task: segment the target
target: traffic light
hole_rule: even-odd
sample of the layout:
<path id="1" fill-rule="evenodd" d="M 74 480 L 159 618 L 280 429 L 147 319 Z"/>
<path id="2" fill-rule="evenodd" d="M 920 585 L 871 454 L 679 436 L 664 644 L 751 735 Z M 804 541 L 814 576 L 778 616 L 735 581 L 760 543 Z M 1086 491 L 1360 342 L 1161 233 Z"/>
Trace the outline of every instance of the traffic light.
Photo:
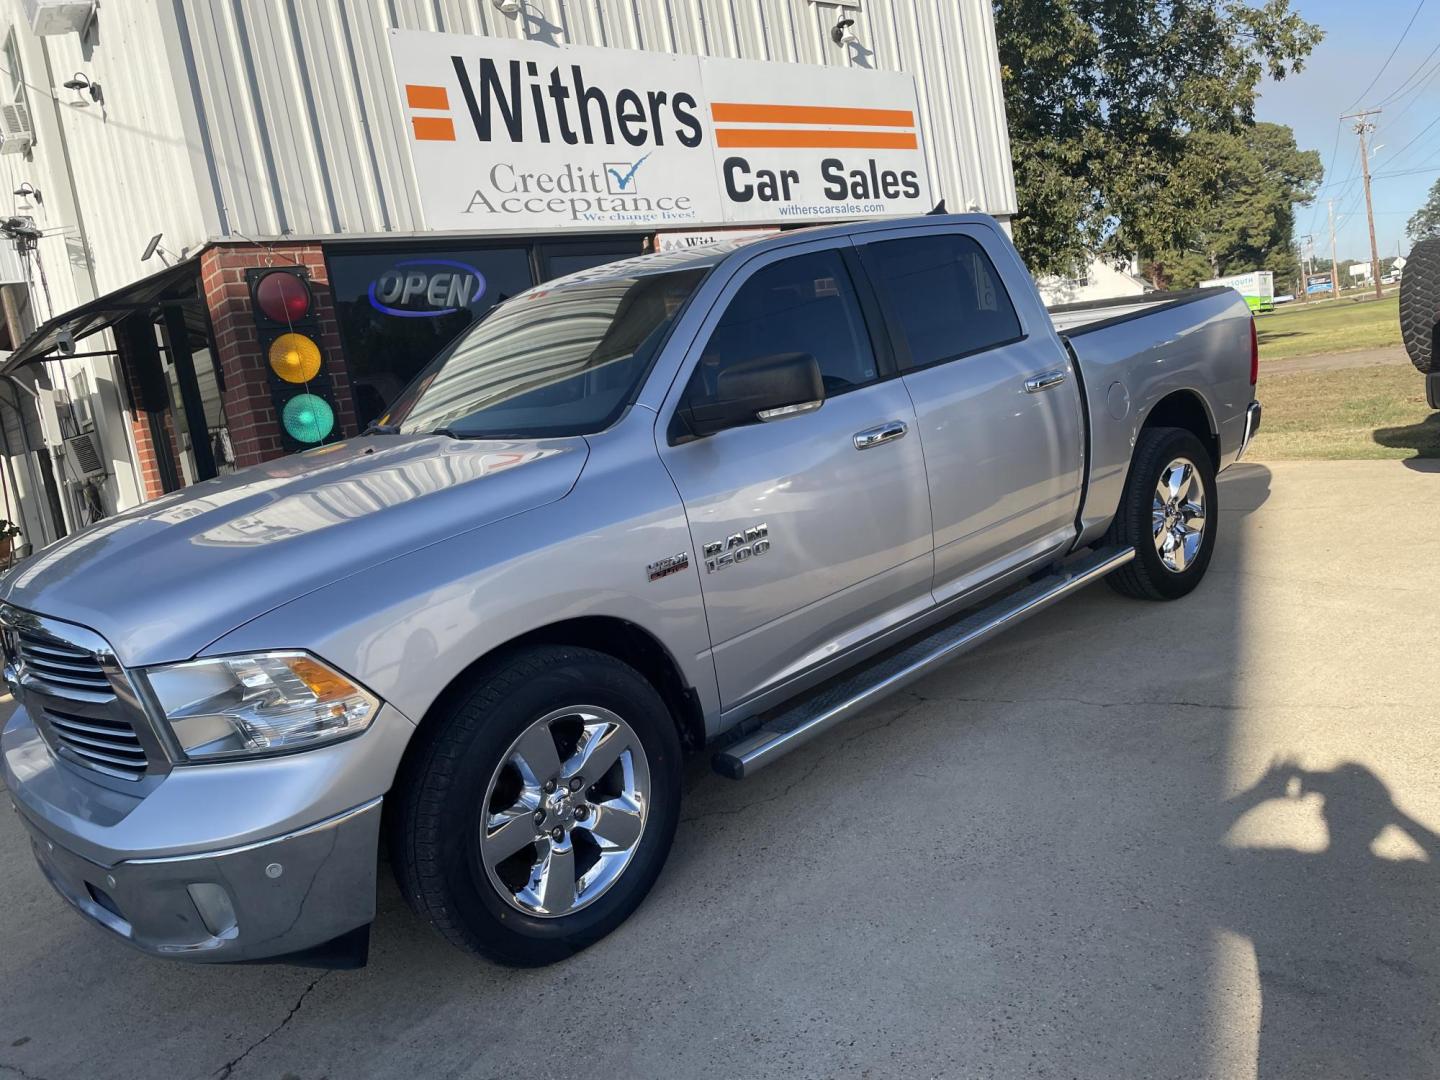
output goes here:
<path id="1" fill-rule="evenodd" d="M 336 414 L 330 379 L 318 341 L 318 326 L 308 272 L 302 267 L 271 267 L 246 270 L 259 346 L 267 361 L 271 391 L 286 451 L 302 450 L 329 441 L 335 436 Z"/>

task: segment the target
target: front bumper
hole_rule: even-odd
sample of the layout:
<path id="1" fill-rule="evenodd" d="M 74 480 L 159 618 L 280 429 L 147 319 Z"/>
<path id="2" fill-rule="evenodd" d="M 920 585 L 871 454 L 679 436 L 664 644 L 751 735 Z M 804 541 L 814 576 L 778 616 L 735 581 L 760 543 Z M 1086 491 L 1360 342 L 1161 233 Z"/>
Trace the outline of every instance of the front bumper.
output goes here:
<path id="1" fill-rule="evenodd" d="M 66 850 L 26 820 L 39 866 L 56 891 L 83 915 L 141 951 L 152 955 L 206 962 L 230 962 L 276 958 L 305 952 L 370 923 L 374 918 L 376 861 L 381 800 L 377 799 L 300 832 L 250 846 L 186 856 L 123 861 L 107 868 Z"/>
<path id="2" fill-rule="evenodd" d="M 1247 408 L 1245 420 L 1245 426 L 1239 451 L 1236 456 L 1236 462 L 1240 461 L 1244 456 L 1253 438 L 1260 429 L 1263 409 L 1260 402 L 1252 401 Z"/>
<path id="3" fill-rule="evenodd" d="M 61 896 L 90 920 L 144 953 L 201 962 L 236 962 L 292 958 L 367 926 L 374 918 L 381 803 L 413 727 L 400 713 L 384 706 L 369 731 L 345 742 L 279 758 L 173 769 L 157 784 L 132 795 L 92 781 L 82 769 L 55 755 L 23 707 L 16 710 L 0 737 L 4 784 L 29 834 L 42 871 Z"/>

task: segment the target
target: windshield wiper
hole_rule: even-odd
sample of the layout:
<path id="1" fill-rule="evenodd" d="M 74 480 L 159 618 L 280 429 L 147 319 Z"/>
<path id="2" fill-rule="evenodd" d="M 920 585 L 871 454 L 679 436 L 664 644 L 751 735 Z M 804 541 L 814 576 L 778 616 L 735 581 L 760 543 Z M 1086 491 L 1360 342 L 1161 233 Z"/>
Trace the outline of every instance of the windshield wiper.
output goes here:
<path id="1" fill-rule="evenodd" d="M 365 429 L 362 433 L 362 437 L 374 434 L 388 435 L 399 434 L 400 430 L 399 425 L 395 424 L 387 424 L 376 421 L 372 421 Z"/>

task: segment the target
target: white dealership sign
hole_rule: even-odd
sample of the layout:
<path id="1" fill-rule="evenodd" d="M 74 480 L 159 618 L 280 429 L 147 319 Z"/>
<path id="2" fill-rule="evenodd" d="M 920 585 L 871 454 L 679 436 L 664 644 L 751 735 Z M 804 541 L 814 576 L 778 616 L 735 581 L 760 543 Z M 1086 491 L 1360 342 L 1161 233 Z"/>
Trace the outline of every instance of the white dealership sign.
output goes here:
<path id="1" fill-rule="evenodd" d="M 734 223 L 796 223 L 888 214 L 924 213 L 933 206 L 919 136 L 914 83 L 909 75 L 864 70 L 704 58 L 411 31 L 391 31 L 392 51 L 426 225 L 433 230 L 532 230 L 583 227 L 679 229 Z"/>

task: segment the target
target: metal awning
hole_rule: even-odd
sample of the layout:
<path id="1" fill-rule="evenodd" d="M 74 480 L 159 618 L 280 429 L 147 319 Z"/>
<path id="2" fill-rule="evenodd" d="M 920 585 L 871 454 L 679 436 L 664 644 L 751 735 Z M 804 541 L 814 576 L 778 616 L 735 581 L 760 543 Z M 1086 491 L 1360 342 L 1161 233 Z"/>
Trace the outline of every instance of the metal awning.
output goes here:
<path id="1" fill-rule="evenodd" d="M 57 348 L 60 336 L 67 331 L 76 341 L 108 328 L 128 315 L 151 308 L 167 299 L 183 299 L 164 295 L 178 286 L 198 281 L 199 258 L 192 257 L 105 295 L 80 305 L 43 323 L 5 359 L 0 367 L 0 375 L 9 374 L 24 365 L 43 359 Z"/>

